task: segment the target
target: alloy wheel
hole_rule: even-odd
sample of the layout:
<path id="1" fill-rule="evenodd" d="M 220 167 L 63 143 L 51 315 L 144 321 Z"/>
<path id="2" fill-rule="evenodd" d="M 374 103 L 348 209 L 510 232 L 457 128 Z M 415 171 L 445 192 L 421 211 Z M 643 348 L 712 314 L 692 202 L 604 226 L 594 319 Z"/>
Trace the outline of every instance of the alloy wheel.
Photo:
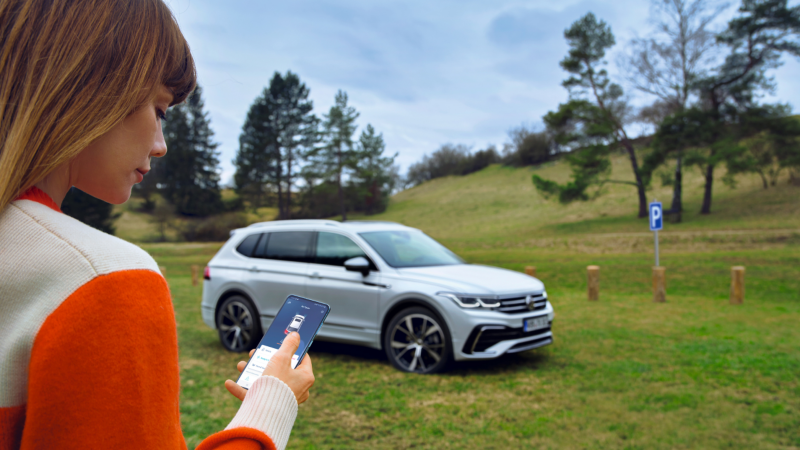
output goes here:
<path id="1" fill-rule="evenodd" d="M 229 351 L 240 352 L 248 350 L 255 334 L 255 321 L 248 305 L 238 299 L 234 299 L 225 303 L 219 313 L 218 320 L 218 326 L 220 338 L 223 344 Z"/>
<path id="2" fill-rule="evenodd" d="M 409 372 L 426 373 L 434 371 L 446 357 L 446 341 L 444 331 L 433 317 L 417 313 L 404 316 L 391 330 L 389 337 L 391 349 L 391 355 L 395 363 L 404 370 Z"/>

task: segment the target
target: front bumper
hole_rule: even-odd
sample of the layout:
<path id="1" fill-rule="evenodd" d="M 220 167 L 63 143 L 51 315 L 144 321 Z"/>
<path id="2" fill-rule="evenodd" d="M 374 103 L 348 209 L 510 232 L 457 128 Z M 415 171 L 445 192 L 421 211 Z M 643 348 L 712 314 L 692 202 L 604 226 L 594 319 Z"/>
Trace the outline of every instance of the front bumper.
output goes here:
<path id="1" fill-rule="evenodd" d="M 549 301 L 544 309 L 522 314 L 508 314 L 494 311 L 466 310 L 461 309 L 455 314 L 449 315 L 453 326 L 451 332 L 455 360 L 468 360 L 493 359 L 507 353 L 516 353 L 544 346 L 553 343 L 552 324 L 555 315 Z M 528 332 L 523 331 L 523 325 L 525 320 L 544 316 L 548 317 L 548 327 Z"/>

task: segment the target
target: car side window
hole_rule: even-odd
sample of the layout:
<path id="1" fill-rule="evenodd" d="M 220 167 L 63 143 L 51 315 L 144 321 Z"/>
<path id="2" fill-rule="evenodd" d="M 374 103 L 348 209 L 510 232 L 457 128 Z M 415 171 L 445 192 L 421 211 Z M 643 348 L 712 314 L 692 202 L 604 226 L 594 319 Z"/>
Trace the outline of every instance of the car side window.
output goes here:
<path id="1" fill-rule="evenodd" d="M 313 232 L 273 232 L 269 234 L 263 254 L 263 258 L 276 260 L 300 262 L 311 262 L 310 249 L 313 236 Z"/>
<path id="2" fill-rule="evenodd" d="M 315 263 L 320 264 L 340 266 L 344 266 L 344 262 L 352 258 L 360 256 L 369 259 L 359 246 L 347 237 L 335 233 L 319 232 L 317 237 Z"/>
<path id="3" fill-rule="evenodd" d="M 258 243 L 253 253 L 253 257 L 260 258 L 266 258 L 266 248 L 269 241 L 270 233 L 264 233 L 261 239 Z"/>
<path id="4" fill-rule="evenodd" d="M 253 251 L 258 241 L 261 234 L 253 234 L 244 239 L 237 247 L 237 252 L 245 256 L 250 257 L 253 255 Z"/>

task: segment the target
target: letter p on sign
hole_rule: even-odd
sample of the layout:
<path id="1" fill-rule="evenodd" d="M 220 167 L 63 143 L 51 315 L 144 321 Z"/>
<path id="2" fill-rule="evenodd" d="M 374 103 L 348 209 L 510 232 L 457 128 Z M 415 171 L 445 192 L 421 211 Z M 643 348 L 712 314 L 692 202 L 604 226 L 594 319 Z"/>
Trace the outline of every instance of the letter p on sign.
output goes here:
<path id="1" fill-rule="evenodd" d="M 659 202 L 653 202 L 649 204 L 650 231 L 657 231 L 663 229 L 663 217 L 662 204 Z"/>

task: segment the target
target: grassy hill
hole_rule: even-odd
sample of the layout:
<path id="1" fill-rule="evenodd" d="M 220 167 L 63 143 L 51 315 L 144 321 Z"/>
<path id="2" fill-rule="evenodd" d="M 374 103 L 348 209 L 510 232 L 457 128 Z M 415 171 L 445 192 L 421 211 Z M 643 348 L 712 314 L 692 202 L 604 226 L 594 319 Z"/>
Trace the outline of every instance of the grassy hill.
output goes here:
<path id="1" fill-rule="evenodd" d="M 543 177 L 563 182 L 570 178 L 568 165 L 556 162 L 535 168 L 513 168 L 496 165 L 469 176 L 438 179 L 396 194 L 387 212 L 364 219 L 397 221 L 418 228 L 457 247 L 525 245 L 542 246 L 544 240 L 578 235 L 620 233 L 629 236 L 633 233 L 649 233 L 646 220 L 636 218 L 637 200 L 633 186 L 615 184 L 606 186 L 603 194 L 591 201 L 561 205 L 554 199 L 547 200 L 536 191 L 531 181 L 531 174 L 536 173 Z M 680 224 L 666 224 L 664 234 L 713 230 L 775 232 L 779 230 L 800 230 L 800 188 L 788 185 L 785 176 L 777 186 L 764 190 L 757 175 L 739 177 L 736 188 L 725 186 L 721 181 L 725 168 L 717 170 L 711 215 L 699 215 L 704 180 L 697 169 L 690 169 L 684 175 L 684 203 L 686 211 Z M 613 159 L 613 179 L 632 180 L 629 161 L 621 156 Z M 672 188 L 654 182 L 654 188 L 648 192 L 648 200 L 659 199 L 668 209 L 672 196 Z"/>
<path id="2" fill-rule="evenodd" d="M 494 165 L 471 175 L 436 179 L 394 195 L 386 213 L 372 216 L 351 215 L 351 219 L 396 221 L 419 229 L 455 248 L 516 247 L 561 248 L 566 240 L 574 245 L 585 242 L 587 252 L 597 252 L 608 246 L 617 252 L 634 242 L 629 239 L 651 237 L 646 220 L 636 219 L 637 203 L 634 187 L 610 183 L 594 200 L 563 205 L 552 199 L 546 199 L 537 192 L 531 182 L 532 173 L 564 183 L 570 177 L 569 167 L 560 161 L 537 167 L 516 168 Z M 723 168 L 717 169 L 711 215 L 699 215 L 704 181 L 698 169 L 694 168 L 684 172 L 684 216 L 681 224 L 666 223 L 662 236 L 668 240 L 700 242 L 694 236 L 728 236 L 727 241 L 794 239 L 792 232 L 800 232 L 800 188 L 788 185 L 786 174 L 777 186 L 764 190 L 757 175 L 739 176 L 735 189 L 722 184 Z M 132 242 L 155 242 L 158 238 L 157 226 L 148 215 L 136 212 L 138 201 L 133 199 L 116 209 L 123 214 L 116 223 L 117 235 Z M 626 156 L 613 157 L 612 178 L 622 180 L 633 180 Z M 648 200 L 659 199 L 668 209 L 673 189 L 654 180 L 653 189 L 648 192 Z M 277 215 L 276 208 L 260 208 L 256 213 L 248 213 L 248 222 L 271 220 Z M 168 240 L 177 240 L 175 230 L 168 230 Z"/>

